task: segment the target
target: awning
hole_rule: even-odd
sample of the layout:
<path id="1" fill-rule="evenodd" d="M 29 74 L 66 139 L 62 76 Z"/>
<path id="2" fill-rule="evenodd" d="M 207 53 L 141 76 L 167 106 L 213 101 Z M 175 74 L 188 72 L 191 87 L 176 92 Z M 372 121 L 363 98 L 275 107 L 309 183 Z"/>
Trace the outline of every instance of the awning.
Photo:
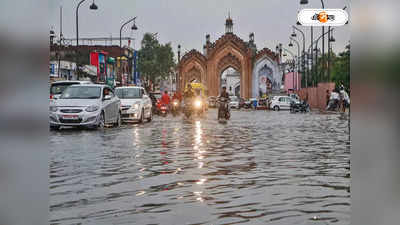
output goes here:
<path id="1" fill-rule="evenodd" d="M 88 65 L 84 65 L 82 69 L 82 71 L 86 73 L 91 76 L 97 76 L 97 68 L 96 66 Z"/>

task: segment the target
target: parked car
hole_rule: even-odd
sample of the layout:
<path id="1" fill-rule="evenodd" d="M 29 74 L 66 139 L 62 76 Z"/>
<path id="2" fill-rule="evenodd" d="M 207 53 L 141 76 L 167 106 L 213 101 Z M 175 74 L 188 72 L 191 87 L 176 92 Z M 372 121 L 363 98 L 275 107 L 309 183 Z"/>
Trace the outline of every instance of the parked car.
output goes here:
<path id="1" fill-rule="evenodd" d="M 270 108 L 271 109 L 275 110 L 273 111 L 286 110 L 290 110 L 290 104 L 293 102 L 300 104 L 300 102 L 299 101 L 292 98 L 288 96 L 275 96 L 271 99 Z"/>
<path id="2" fill-rule="evenodd" d="M 143 87 L 129 86 L 131 87 L 119 87 L 114 90 L 116 94 L 121 101 L 121 115 L 123 121 L 129 121 L 142 122 L 146 119 L 149 123 L 152 119 L 152 102 L 150 98 Z"/>
<path id="3" fill-rule="evenodd" d="M 232 108 L 239 109 L 239 98 L 236 96 L 230 96 L 230 98 L 229 107 Z"/>
<path id="4" fill-rule="evenodd" d="M 49 110 L 50 111 L 49 120 L 51 129 L 58 129 L 62 126 L 86 127 L 95 128 L 102 128 L 107 124 L 113 124 L 117 126 L 121 125 L 120 99 L 116 96 L 111 88 L 107 85 L 91 84 L 82 84 L 78 85 L 72 85 L 68 87 L 58 99 L 58 100 L 50 103 Z"/>
<path id="5" fill-rule="evenodd" d="M 245 99 L 240 97 L 239 100 L 239 108 L 244 108 L 246 100 Z"/>
<path id="6" fill-rule="evenodd" d="M 90 81 L 69 80 L 68 80 L 64 80 L 66 81 L 57 81 L 50 84 L 50 99 L 58 99 L 61 95 L 63 91 L 67 88 L 72 85 L 79 84 L 92 84 L 92 82 Z"/>

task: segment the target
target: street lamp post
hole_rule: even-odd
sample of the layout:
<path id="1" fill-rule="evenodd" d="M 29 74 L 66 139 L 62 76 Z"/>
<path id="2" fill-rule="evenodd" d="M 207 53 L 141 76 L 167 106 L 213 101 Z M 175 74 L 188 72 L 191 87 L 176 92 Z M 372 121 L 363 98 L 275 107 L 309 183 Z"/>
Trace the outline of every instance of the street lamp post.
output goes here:
<path id="1" fill-rule="evenodd" d="M 294 25 L 292 26 L 293 28 L 294 29 L 300 32 L 302 35 L 303 46 L 302 51 L 302 71 L 305 73 L 306 72 L 305 69 L 305 36 L 304 32 L 295 26 Z M 305 79 L 307 78 L 307 74 L 305 74 L 305 78 Z M 293 32 L 292 36 L 293 38 L 293 34 L 296 34 Z"/>
<path id="2" fill-rule="evenodd" d="M 181 46 L 179 43 L 177 47 L 178 49 L 177 53 L 178 57 L 178 66 L 177 70 L 178 70 L 176 74 L 176 90 L 179 91 L 180 91 L 181 87 L 179 86 L 181 85 L 180 78 L 180 73 L 179 75 L 180 69 L 180 60 L 181 56 L 180 58 L 181 52 Z"/>
<path id="3" fill-rule="evenodd" d="M 315 43 L 315 49 L 313 50 L 317 50 L 319 40 L 324 37 L 324 35 L 328 33 L 329 32 L 333 32 L 334 28 L 330 28 L 329 30 L 320 36 L 314 41 Z M 316 63 L 315 61 L 316 67 L 318 66 L 318 51 L 316 51 Z M 331 39 L 332 43 L 334 40 L 334 39 L 332 36 Z M 312 46 L 314 45 L 310 45 L 309 50 Z M 317 67 L 316 69 L 317 71 Z"/>
<path id="4" fill-rule="evenodd" d="M 331 28 L 329 26 L 328 41 L 328 82 L 330 82 L 331 76 L 331 54 L 332 50 L 331 43 L 334 42 L 335 42 L 335 38 L 331 35 L 333 35 L 333 30 L 329 29 Z"/>
<path id="5" fill-rule="evenodd" d="M 324 57 L 325 50 L 324 45 L 325 47 L 325 36 L 324 38 L 325 32 L 325 28 L 326 27 L 322 26 L 322 39 L 323 37 L 322 46 L 322 59 L 324 64 L 325 55 Z M 304 5 L 309 3 L 308 0 L 301 0 L 300 3 L 300 4 Z M 325 7 L 324 2 L 325 1 L 321 0 L 322 8 L 324 9 Z M 311 33 L 312 31 L 312 26 L 311 28 Z M 312 36 L 311 39 L 312 41 Z"/>
<path id="6" fill-rule="evenodd" d="M 78 4 L 76 8 L 76 51 L 75 55 L 76 61 L 76 65 L 77 77 L 79 81 L 79 77 L 78 70 L 79 72 L 78 63 L 78 52 L 79 40 L 79 20 L 78 15 L 79 11 L 78 11 L 80 6 L 85 0 L 81 0 Z M 90 9 L 93 10 L 97 10 L 98 8 L 98 6 L 94 3 L 94 0 L 93 1 L 93 2 L 90 6 Z"/>
<path id="7" fill-rule="evenodd" d="M 120 43 L 120 50 L 122 53 L 122 30 L 124 26 L 133 21 L 134 21 L 136 21 L 134 20 L 138 17 L 135 16 L 135 17 L 122 24 L 121 28 L 120 29 L 120 37 L 119 35 Z M 133 26 L 131 28 L 132 30 L 136 30 L 138 29 L 135 23 L 136 22 L 134 22 Z"/>
<path id="8" fill-rule="evenodd" d="M 295 82 L 294 79 L 295 81 L 294 74 L 295 74 L 294 71 L 296 62 L 296 58 L 294 54 L 292 52 L 285 48 L 283 48 L 283 50 L 289 53 L 292 57 L 293 64 L 292 69 L 292 88 L 294 91 L 294 85 L 295 87 L 294 82 Z M 298 69 L 297 70 L 298 72 Z"/>
<path id="9" fill-rule="evenodd" d="M 120 28 L 120 33 L 119 37 L 120 41 L 120 53 L 121 51 L 120 55 L 122 56 L 123 55 L 122 44 L 122 31 L 123 27 L 133 21 L 135 21 L 136 17 L 135 17 L 131 19 L 122 24 L 122 26 Z M 138 29 L 135 24 L 135 22 L 131 28 L 132 30 L 136 30 Z M 123 77 L 122 70 L 120 69 L 121 74 L 120 78 L 121 76 L 121 82 L 122 80 L 122 75 Z M 130 63 L 131 62 L 128 62 L 128 66 Z M 128 58 L 129 60 L 129 57 Z"/>
<path id="10" fill-rule="evenodd" d="M 295 42 L 297 46 L 298 53 L 297 58 L 298 56 L 297 65 L 297 80 L 298 78 L 298 74 L 300 70 L 300 46 L 299 42 L 295 39 L 291 37 L 290 36 L 290 40 Z M 290 47 L 294 46 L 293 45 L 290 41 L 289 46 Z M 296 90 L 298 89 L 297 86 L 298 85 L 296 82 Z"/>

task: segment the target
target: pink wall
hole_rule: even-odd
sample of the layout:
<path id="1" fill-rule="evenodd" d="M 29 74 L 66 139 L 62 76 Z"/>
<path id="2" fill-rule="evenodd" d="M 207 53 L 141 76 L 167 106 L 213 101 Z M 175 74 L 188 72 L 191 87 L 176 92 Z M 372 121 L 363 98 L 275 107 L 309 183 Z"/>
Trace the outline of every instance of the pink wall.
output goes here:
<path id="1" fill-rule="evenodd" d="M 298 91 L 297 92 L 301 99 L 306 99 L 307 93 L 308 95 L 308 102 L 311 108 L 314 109 L 318 109 L 325 110 L 326 106 L 326 90 L 329 90 L 330 93 L 335 87 L 335 83 L 319 83 L 317 87 L 304 88 Z"/>
<path id="2" fill-rule="evenodd" d="M 284 81 L 284 88 L 287 93 L 288 89 L 293 89 L 293 85 L 294 87 L 294 89 L 300 89 L 301 87 L 301 75 L 299 72 L 298 77 L 296 72 L 292 72 L 285 74 Z M 294 83 L 293 81 L 294 78 Z"/>

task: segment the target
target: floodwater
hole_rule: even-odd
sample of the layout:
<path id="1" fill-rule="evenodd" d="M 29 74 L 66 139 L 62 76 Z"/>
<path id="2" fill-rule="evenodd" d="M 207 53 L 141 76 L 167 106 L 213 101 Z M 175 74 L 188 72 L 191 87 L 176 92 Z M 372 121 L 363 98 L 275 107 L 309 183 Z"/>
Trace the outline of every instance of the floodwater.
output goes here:
<path id="1" fill-rule="evenodd" d="M 233 111 L 231 120 L 226 124 L 219 124 L 216 120 L 216 111 L 211 109 L 206 117 L 197 120 L 185 121 L 180 117 L 154 118 L 152 123 L 124 125 L 120 128 L 108 128 L 103 131 L 77 130 L 73 129 L 51 132 L 49 139 L 51 151 L 50 168 L 50 224 L 88 224 L 92 225 L 131 224 L 285 224 L 350 224 L 350 148 L 347 118 L 337 114 L 325 115 L 315 113 L 303 114 L 292 114 L 288 112 L 256 111 Z"/>

